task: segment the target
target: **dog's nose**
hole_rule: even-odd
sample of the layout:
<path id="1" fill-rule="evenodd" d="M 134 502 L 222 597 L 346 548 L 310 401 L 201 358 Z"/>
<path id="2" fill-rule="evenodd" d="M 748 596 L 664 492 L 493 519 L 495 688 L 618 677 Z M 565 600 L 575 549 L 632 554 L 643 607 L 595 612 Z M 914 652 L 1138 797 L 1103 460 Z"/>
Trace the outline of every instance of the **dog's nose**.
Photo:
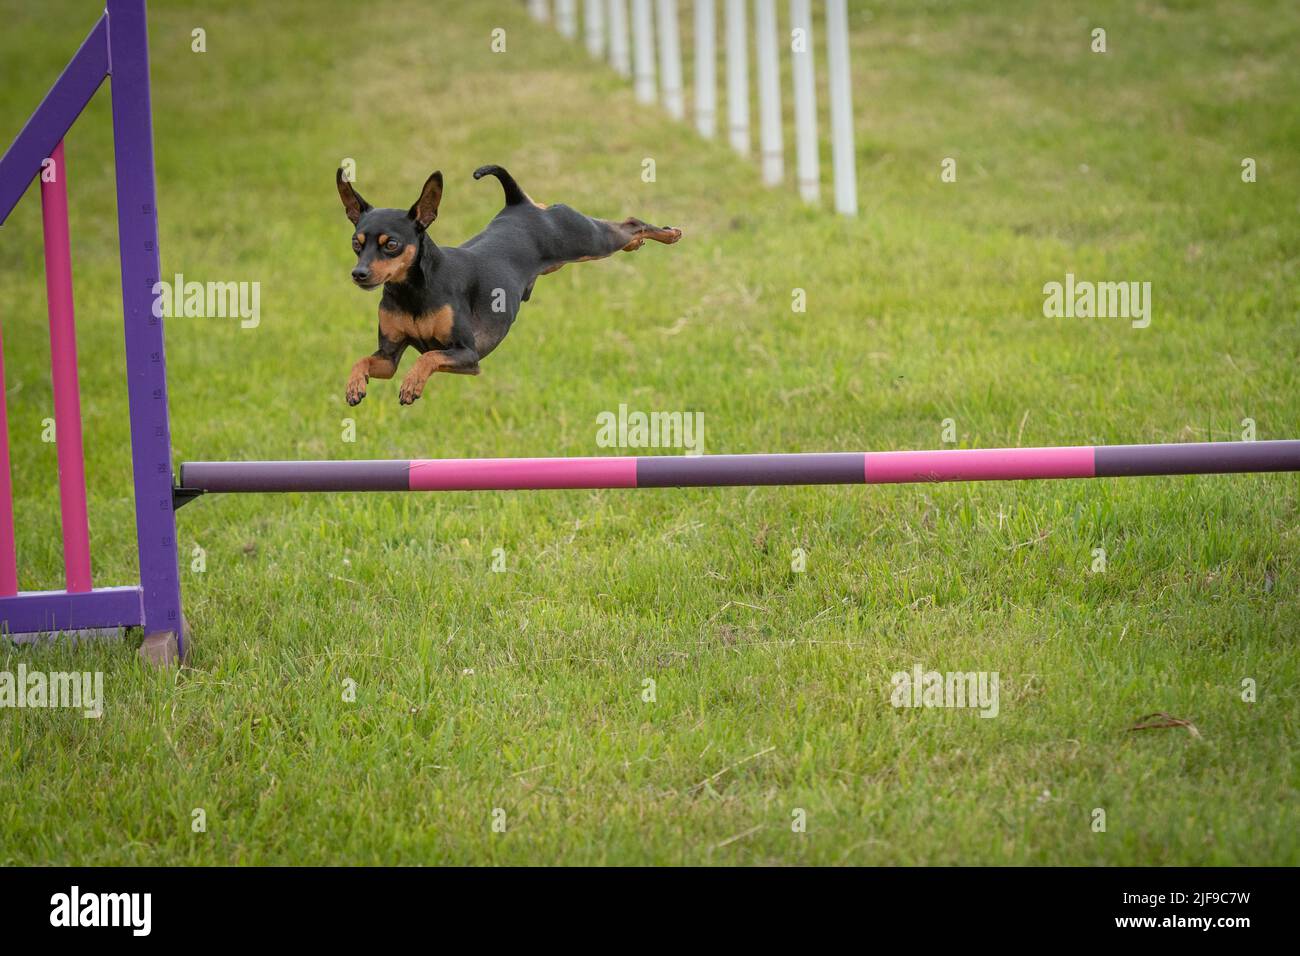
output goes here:
<path id="1" fill-rule="evenodd" d="M 369 280 L 370 274 L 368 269 L 358 265 L 351 273 L 353 280 L 359 282 L 365 282 Z"/>

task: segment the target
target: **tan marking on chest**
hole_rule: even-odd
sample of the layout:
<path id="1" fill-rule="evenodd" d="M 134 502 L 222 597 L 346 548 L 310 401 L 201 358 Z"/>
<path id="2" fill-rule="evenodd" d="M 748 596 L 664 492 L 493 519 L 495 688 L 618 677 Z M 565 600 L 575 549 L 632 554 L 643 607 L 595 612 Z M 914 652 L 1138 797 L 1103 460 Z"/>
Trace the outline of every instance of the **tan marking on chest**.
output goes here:
<path id="1" fill-rule="evenodd" d="M 405 313 L 381 309 L 379 315 L 381 333 L 391 341 L 398 341 L 402 339 L 413 339 L 421 341 L 435 340 L 443 344 L 450 344 L 454 314 L 451 305 L 445 305 L 435 311 L 416 316 Z"/>

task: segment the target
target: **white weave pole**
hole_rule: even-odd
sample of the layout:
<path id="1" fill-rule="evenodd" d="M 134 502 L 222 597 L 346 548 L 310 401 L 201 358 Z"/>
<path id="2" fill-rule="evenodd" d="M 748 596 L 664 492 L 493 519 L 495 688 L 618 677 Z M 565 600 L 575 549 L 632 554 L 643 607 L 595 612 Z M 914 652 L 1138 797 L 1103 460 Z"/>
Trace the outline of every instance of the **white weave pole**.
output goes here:
<path id="1" fill-rule="evenodd" d="M 549 18 L 549 5 L 548 0 L 529 0 L 528 6 L 530 13 L 534 19 L 540 22 L 546 22 Z"/>
<path id="2" fill-rule="evenodd" d="M 656 77 L 654 51 L 654 31 L 651 10 L 651 0 L 632 0 L 632 15 L 631 26 L 633 49 L 633 70 L 635 95 L 639 102 L 652 105 L 656 99 Z"/>
<path id="3" fill-rule="evenodd" d="M 797 35 L 803 39 L 801 49 L 792 49 L 792 75 L 793 79 L 798 186 L 801 197 L 809 203 L 817 203 L 819 199 L 819 165 L 813 40 L 810 0 L 790 0 L 790 12 L 792 39 Z"/>
<path id="4" fill-rule="evenodd" d="M 584 0 L 584 29 L 587 50 L 592 57 L 599 58 L 604 54 L 604 8 L 605 0 Z"/>
<path id="5" fill-rule="evenodd" d="M 826 0 L 827 40 L 835 203 L 836 212 L 851 216 L 857 214 L 857 195 L 855 171 L 855 154 L 850 74 L 846 0 Z"/>
<path id="6" fill-rule="evenodd" d="M 683 119 L 685 115 L 680 44 L 677 10 L 677 0 L 657 0 L 660 65 L 664 108 L 675 119 Z"/>
<path id="7" fill-rule="evenodd" d="M 626 0 L 608 0 L 609 38 L 609 53 L 611 65 L 617 72 L 624 76 L 629 76 L 631 72 L 629 52 L 628 16 Z"/>
<path id="8" fill-rule="evenodd" d="M 763 182 L 770 186 L 780 184 L 784 178 L 783 135 L 781 116 L 779 69 L 775 0 L 755 0 L 755 21 L 760 128 L 760 148 Z"/>
<path id="9" fill-rule="evenodd" d="M 748 73 L 746 28 L 745 17 L 745 0 L 726 0 L 726 40 L 727 92 L 729 135 L 731 145 L 740 155 L 748 156 L 750 147 Z"/>
<path id="10" fill-rule="evenodd" d="M 556 25 L 559 32 L 568 39 L 574 39 L 577 33 L 576 0 L 555 0 L 556 10 Z"/>
<path id="11" fill-rule="evenodd" d="M 716 132 L 716 43 L 715 0 L 694 0 L 695 63 L 694 82 L 696 128 L 702 136 L 712 139 Z"/>

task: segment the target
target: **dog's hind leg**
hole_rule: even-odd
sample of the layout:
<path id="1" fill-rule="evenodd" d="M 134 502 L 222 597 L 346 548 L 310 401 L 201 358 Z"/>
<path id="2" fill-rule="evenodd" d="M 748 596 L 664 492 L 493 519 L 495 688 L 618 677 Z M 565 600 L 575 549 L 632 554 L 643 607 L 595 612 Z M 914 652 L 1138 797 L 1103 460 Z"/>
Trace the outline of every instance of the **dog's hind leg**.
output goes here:
<path id="1" fill-rule="evenodd" d="M 629 251 L 638 247 L 647 239 L 665 243 L 675 243 L 682 235 L 681 230 L 673 227 L 657 227 L 632 217 L 619 221 L 614 221 L 589 217 L 563 204 L 557 204 L 541 210 L 541 220 L 544 224 L 540 238 L 543 265 L 538 274 L 553 271 L 562 264 L 603 258 L 621 250 Z"/>
<path id="2" fill-rule="evenodd" d="M 651 225 L 633 217 L 630 217 L 620 222 L 608 222 L 618 235 L 625 239 L 625 243 L 620 247 L 621 251 L 632 251 L 640 247 L 647 239 L 666 244 L 676 243 L 682 236 L 681 229 L 674 227 L 659 227 Z"/>
<path id="3" fill-rule="evenodd" d="M 528 301 L 537 277 L 557 271 L 568 263 L 603 259 L 619 251 L 631 251 L 637 249 L 648 239 L 668 244 L 677 242 L 683 233 L 676 227 L 657 227 L 631 217 L 619 222 L 589 217 L 563 204 L 540 208 L 539 227 L 536 232 L 540 262 L 536 264 L 532 279 L 527 283 L 522 300 Z"/>

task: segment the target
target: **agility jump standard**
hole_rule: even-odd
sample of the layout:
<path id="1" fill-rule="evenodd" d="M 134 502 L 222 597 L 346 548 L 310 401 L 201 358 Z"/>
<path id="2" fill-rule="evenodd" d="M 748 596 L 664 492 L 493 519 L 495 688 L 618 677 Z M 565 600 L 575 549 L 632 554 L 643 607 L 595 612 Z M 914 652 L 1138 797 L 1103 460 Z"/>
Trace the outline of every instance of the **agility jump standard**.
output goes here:
<path id="1" fill-rule="evenodd" d="M 162 319 L 153 315 L 153 288 L 160 275 L 145 0 L 109 0 L 105 12 L 0 162 L 0 224 L 5 220 L 36 176 L 41 184 L 66 581 L 64 590 L 18 591 L 2 353 L 0 357 L 0 633 L 18 636 L 125 627 L 144 629 L 143 657 L 164 664 L 185 656 L 188 642 L 181 608 L 175 510 L 203 493 L 498 490 L 896 483 L 1300 471 L 1300 441 L 808 454 L 368 461 L 196 462 L 180 465 L 179 483 L 173 481 Z M 127 374 L 140 584 L 93 588 L 80 424 L 63 138 L 109 73 L 115 86 L 112 107 Z"/>

